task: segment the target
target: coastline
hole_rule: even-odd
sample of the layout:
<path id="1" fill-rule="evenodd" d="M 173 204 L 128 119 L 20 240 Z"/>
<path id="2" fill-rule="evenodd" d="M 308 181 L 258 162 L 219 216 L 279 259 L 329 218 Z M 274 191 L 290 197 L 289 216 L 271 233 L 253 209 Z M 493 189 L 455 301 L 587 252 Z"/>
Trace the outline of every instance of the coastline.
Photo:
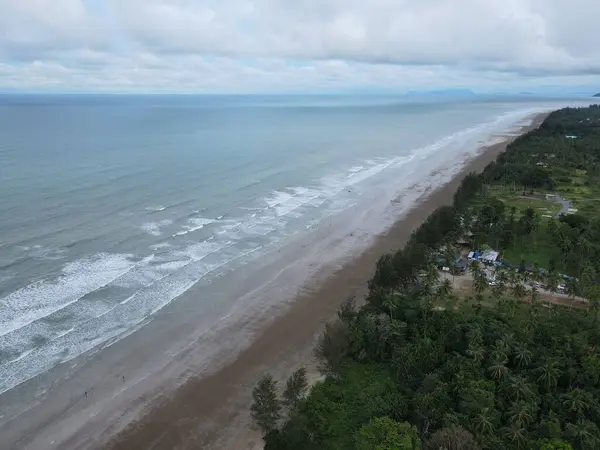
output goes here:
<path id="1" fill-rule="evenodd" d="M 116 450 L 149 448 L 156 449 L 188 448 L 227 449 L 258 449 L 262 447 L 262 438 L 250 427 L 249 412 L 252 386 L 264 371 L 272 372 L 277 380 L 282 381 L 297 367 L 306 366 L 310 374 L 315 374 L 312 348 L 325 322 L 335 314 L 340 303 L 353 294 L 359 301 L 367 291 L 366 283 L 372 274 L 377 260 L 381 255 L 402 247 L 414 229 L 420 225 L 435 208 L 451 203 L 455 190 L 468 172 L 479 172 L 505 150 L 506 146 L 517 137 L 540 124 L 548 113 L 542 113 L 535 116 L 531 125 L 522 127 L 514 133 L 504 135 L 502 142 L 480 148 L 478 154 L 467 162 L 459 173 L 447 183 L 424 194 L 412 209 L 394 223 L 388 231 L 376 237 L 372 245 L 342 266 L 329 268 L 329 275 L 308 285 L 299 293 L 286 311 L 267 325 L 247 349 L 243 350 L 232 363 L 213 374 L 202 378 L 191 378 L 170 397 L 154 408 L 138 422 L 133 423 L 112 439 L 108 447 Z"/>

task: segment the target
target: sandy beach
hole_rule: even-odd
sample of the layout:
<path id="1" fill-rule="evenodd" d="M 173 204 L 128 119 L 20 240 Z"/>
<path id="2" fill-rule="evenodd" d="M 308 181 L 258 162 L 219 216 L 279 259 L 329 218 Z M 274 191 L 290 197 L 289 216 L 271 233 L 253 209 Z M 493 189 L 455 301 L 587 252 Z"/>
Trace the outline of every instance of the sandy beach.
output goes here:
<path id="1" fill-rule="evenodd" d="M 403 199 L 373 199 L 372 206 L 351 209 L 321 224 L 318 228 L 279 252 L 257 263 L 205 285 L 199 284 L 155 317 L 150 325 L 142 327 L 126 338 L 105 347 L 102 351 L 89 354 L 60 365 L 38 379 L 32 380 L 7 393 L 2 400 L 11 417 L 0 424 L 0 435 L 7 449 L 108 449 L 121 450 L 150 449 L 258 449 L 262 447 L 261 437 L 251 426 L 249 414 L 252 386 L 266 370 L 282 381 L 296 368 L 305 366 L 313 378 L 318 376 L 312 354 L 314 344 L 326 321 L 334 316 L 340 303 L 349 296 L 363 299 L 377 259 L 383 254 L 401 247 L 410 235 L 436 207 L 451 203 L 455 190 L 466 173 L 480 171 L 497 157 L 516 136 L 540 124 L 546 114 L 535 116 L 532 125 L 499 137 L 496 144 L 480 148 L 476 156 L 468 159 L 450 181 L 436 189 L 426 182 L 407 194 L 418 197 L 412 208 L 398 216 L 393 204 Z M 223 302 L 234 300 L 230 307 L 238 314 L 213 325 L 210 333 L 199 333 L 199 325 L 208 319 L 195 307 L 199 291 Z M 381 217 L 387 231 L 380 233 L 359 225 Z M 11 410 L 10 404 L 24 398 L 30 405 L 24 410 Z M 239 352 L 239 342 L 247 342 L 243 350 Z M 40 392 L 41 384 L 52 388 Z M 320 246 L 310 246 L 317 238 Z"/>
<path id="2" fill-rule="evenodd" d="M 366 283 L 372 274 L 376 260 L 383 254 L 401 247 L 413 231 L 435 208 L 452 202 L 453 193 L 466 173 L 480 171 L 503 151 L 514 136 L 507 136 L 504 141 L 482 149 L 452 181 L 428 194 L 404 217 L 399 220 L 385 233 L 377 237 L 372 245 L 340 268 L 331 268 L 327 279 L 314 281 L 300 292 L 286 313 L 268 325 L 250 347 L 241 353 L 235 361 L 209 377 L 190 380 L 170 398 L 154 409 L 141 421 L 132 425 L 111 440 L 109 448 L 117 450 L 150 448 L 154 449 L 193 448 L 220 449 L 257 449 L 262 447 L 261 435 L 252 429 L 248 412 L 251 400 L 251 390 L 258 377 L 267 370 L 282 382 L 296 367 L 305 366 L 315 378 L 316 374 L 312 350 L 325 322 L 334 315 L 341 301 L 350 296 L 362 299 L 367 291 Z M 519 134 L 539 125 L 546 115 L 537 115 L 531 127 L 522 127 Z"/>

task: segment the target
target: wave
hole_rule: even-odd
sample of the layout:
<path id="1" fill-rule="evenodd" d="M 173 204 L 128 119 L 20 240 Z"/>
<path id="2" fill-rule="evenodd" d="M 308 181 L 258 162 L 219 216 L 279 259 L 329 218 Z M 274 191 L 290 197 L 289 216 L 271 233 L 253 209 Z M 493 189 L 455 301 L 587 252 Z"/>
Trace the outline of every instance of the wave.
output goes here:
<path id="1" fill-rule="evenodd" d="M 53 280 L 42 280 L 35 282 L 8 295 L 0 300 L 0 336 L 11 332 L 49 315 L 77 301 L 84 296 L 106 285 L 125 274 L 137 264 L 130 259 L 133 255 L 113 254 L 102 253 L 92 257 L 71 262 L 65 265 L 62 270 L 62 275 Z"/>
<path id="2" fill-rule="evenodd" d="M 34 348 L 25 355 L 13 359 L 2 367 L 2 380 L 0 384 L 0 394 L 22 383 L 58 363 L 64 363 L 93 348 L 121 335 L 127 335 L 134 328 L 184 293 L 205 276 L 234 261 L 263 249 L 258 247 L 220 258 L 212 262 L 203 260 L 210 255 L 215 255 L 224 248 L 222 244 L 205 242 L 191 245 L 177 254 L 188 259 L 186 263 L 180 261 L 178 267 L 169 267 L 175 269 L 154 283 L 143 288 L 100 315 L 80 322 L 74 327 L 48 340 L 43 347 Z"/>
<path id="3" fill-rule="evenodd" d="M 143 224 L 140 228 L 147 233 L 154 236 L 160 236 L 161 234 L 160 229 L 173 223 L 173 221 L 169 219 L 165 219 L 157 222 L 150 222 Z"/>
<path id="4" fill-rule="evenodd" d="M 203 228 L 207 225 L 216 221 L 214 219 L 200 218 L 193 218 L 188 220 L 189 225 L 184 226 L 184 230 L 178 232 L 172 235 L 172 237 L 181 236 L 185 235 L 192 232 L 197 231 Z"/>
<path id="5" fill-rule="evenodd" d="M 171 237 L 184 236 L 217 222 L 210 239 L 180 248 L 181 240 L 176 239 L 151 246 L 154 251 L 160 249 L 161 258 L 135 259 L 130 255 L 102 254 L 67 265 L 56 280 L 34 283 L 0 300 L 0 336 L 23 327 L 75 303 L 86 295 L 108 285 L 131 290 L 119 291 L 122 296 L 99 309 L 86 311 L 87 316 L 65 331 L 50 336 L 48 343 L 26 354 L 22 352 L 3 367 L 0 393 L 37 374 L 60 361 L 66 361 L 98 345 L 125 335 L 209 274 L 232 262 L 254 257 L 268 250 L 270 243 L 293 232 L 290 223 L 306 214 L 302 228 L 308 221 L 310 227 L 351 203 L 347 200 L 361 194 L 365 182 L 390 168 L 398 169 L 408 164 L 420 164 L 419 169 L 452 160 L 451 172 L 465 162 L 456 160 L 457 152 L 439 152 L 445 147 L 473 139 L 487 130 L 513 120 L 513 116 L 503 116 L 491 122 L 466 129 L 448 136 L 428 146 L 416 149 L 408 155 L 354 162 L 352 166 L 321 178 L 314 186 L 294 186 L 277 189 L 262 198 L 260 207 L 241 206 L 241 217 L 219 216 L 214 219 L 191 216 L 181 230 Z M 172 224 L 161 221 L 142 224 L 142 229 L 153 236 L 161 235 L 160 228 Z M 405 201 L 411 203 L 425 190 L 421 189 L 411 193 Z M 445 174 L 431 175 L 431 182 L 442 183 Z M 436 161 L 432 164 L 419 162 L 433 156 Z M 398 180 L 398 189 L 407 183 L 407 179 Z M 420 171 L 421 175 L 431 173 L 429 169 Z"/>
<path id="6" fill-rule="evenodd" d="M 159 205 L 157 206 L 150 206 L 143 208 L 147 211 L 156 212 L 164 211 L 166 208 L 165 206 Z"/>

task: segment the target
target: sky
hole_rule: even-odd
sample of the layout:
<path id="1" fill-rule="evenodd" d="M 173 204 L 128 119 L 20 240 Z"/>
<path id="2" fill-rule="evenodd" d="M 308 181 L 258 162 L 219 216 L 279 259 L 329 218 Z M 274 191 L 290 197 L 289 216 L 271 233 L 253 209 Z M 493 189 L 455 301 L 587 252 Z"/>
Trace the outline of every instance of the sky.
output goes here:
<path id="1" fill-rule="evenodd" d="M 210 93 L 392 91 L 468 89 L 480 92 L 560 91 L 569 92 L 600 92 L 600 1 L 593 0 L 0 0 L 0 90 L 31 92 L 105 92 Z"/>

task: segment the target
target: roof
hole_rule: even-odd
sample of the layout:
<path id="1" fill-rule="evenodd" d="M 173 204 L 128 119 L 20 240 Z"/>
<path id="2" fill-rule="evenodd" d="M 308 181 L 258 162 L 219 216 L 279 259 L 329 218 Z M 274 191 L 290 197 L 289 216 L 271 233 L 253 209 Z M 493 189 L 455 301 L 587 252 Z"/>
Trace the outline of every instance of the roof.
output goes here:
<path id="1" fill-rule="evenodd" d="M 488 250 L 484 252 L 481 257 L 482 260 L 491 261 L 496 261 L 499 255 L 499 252 L 491 250 Z"/>

